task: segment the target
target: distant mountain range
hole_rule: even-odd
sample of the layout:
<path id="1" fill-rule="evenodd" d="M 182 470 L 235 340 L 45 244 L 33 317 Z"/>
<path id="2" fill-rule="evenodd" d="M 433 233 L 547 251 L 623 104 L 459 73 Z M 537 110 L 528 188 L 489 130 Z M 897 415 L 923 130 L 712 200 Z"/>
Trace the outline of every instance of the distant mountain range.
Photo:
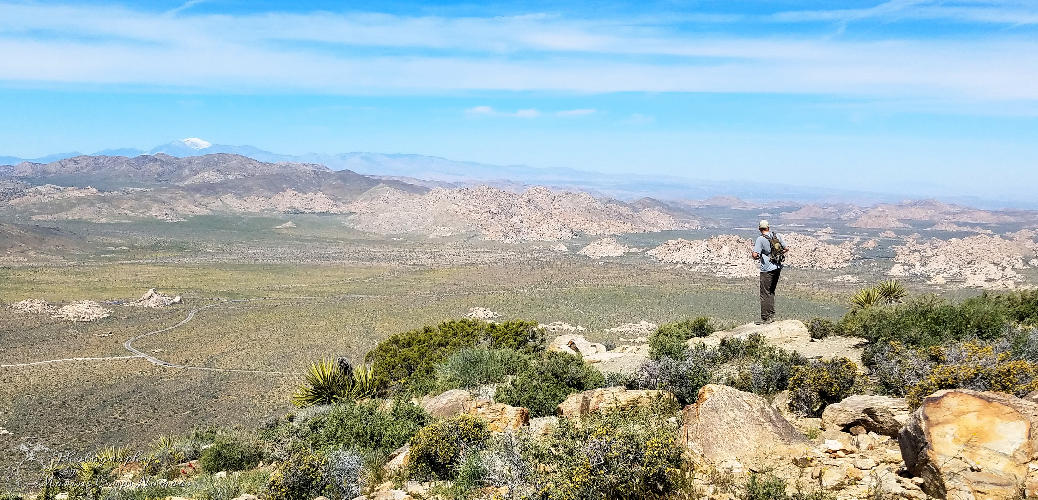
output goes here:
<path id="1" fill-rule="evenodd" d="M 542 168 L 519 165 L 496 165 L 454 160 L 418 154 L 391 154 L 362 152 L 290 155 L 271 152 L 247 145 L 241 146 L 214 144 L 199 138 L 186 138 L 157 146 L 149 150 L 123 148 L 98 151 L 94 155 L 135 157 L 140 155 L 162 153 L 181 158 L 223 153 L 240 155 L 264 162 L 288 162 L 322 164 L 334 170 L 349 170 L 362 174 L 406 181 L 416 185 L 454 187 L 482 184 L 509 189 L 538 185 L 562 189 L 575 189 L 626 200 L 648 197 L 667 200 L 698 200 L 721 196 L 729 196 L 763 203 L 794 202 L 802 203 L 833 202 L 864 204 L 897 202 L 909 197 L 930 197 L 926 192 L 910 196 L 905 193 L 884 193 L 826 188 L 787 184 L 735 181 L 708 181 L 674 176 L 613 174 L 565 168 Z M 941 200 L 983 208 L 1038 208 L 1034 202 L 1001 199 L 993 200 L 974 197 L 937 197 Z M 48 163 L 77 156 L 82 153 L 72 152 L 27 159 L 0 155 L 0 165 L 11 165 L 23 162 Z"/>

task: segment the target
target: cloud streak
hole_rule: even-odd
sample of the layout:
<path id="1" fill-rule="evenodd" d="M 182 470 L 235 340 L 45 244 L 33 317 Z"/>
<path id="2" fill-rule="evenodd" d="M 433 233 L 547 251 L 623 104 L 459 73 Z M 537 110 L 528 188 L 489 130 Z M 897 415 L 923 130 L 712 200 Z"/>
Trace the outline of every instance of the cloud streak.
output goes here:
<path id="1" fill-rule="evenodd" d="M 349 15 L 328 13 L 191 14 L 191 0 L 173 15 L 115 7 L 0 3 L 0 49 L 5 55 L 0 80 L 19 83 L 126 85 L 240 92 L 313 92 L 337 94 L 413 94 L 470 91 L 659 92 L 801 93 L 892 99 L 936 99 L 951 102 L 1038 100 L 1038 44 L 1033 37 L 992 36 L 967 39 L 838 39 L 793 35 L 768 37 L 703 35 L 648 21 L 575 20 L 549 15 L 474 18 L 406 17 L 374 13 Z M 789 12 L 773 14 L 760 22 L 845 22 L 873 18 L 941 16 L 1029 23 L 1026 4 L 960 2 L 950 6 L 928 1 L 894 0 L 869 9 Z M 554 112 L 558 117 L 591 114 L 593 109 Z M 542 115 L 535 110 L 519 110 L 510 115 L 530 118 Z"/>

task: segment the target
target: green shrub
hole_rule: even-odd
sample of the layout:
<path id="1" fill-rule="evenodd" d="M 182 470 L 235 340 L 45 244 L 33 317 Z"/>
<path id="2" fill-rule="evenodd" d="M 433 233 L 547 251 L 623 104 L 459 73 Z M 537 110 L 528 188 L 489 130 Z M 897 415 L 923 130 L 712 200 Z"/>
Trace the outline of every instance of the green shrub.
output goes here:
<path id="1" fill-rule="evenodd" d="M 985 293 L 984 297 L 999 304 L 1004 310 L 1010 319 L 1025 326 L 1033 327 L 1038 326 L 1038 290 L 1027 290 L 995 295 L 989 295 Z"/>
<path id="2" fill-rule="evenodd" d="M 862 357 L 864 364 L 870 369 L 870 375 L 875 382 L 879 392 L 896 397 L 904 397 L 908 388 L 918 383 L 929 375 L 938 362 L 923 352 L 931 349 L 914 349 L 896 341 L 872 344 L 866 346 Z"/>
<path id="3" fill-rule="evenodd" d="M 546 352 L 543 356 L 532 363 L 507 384 L 497 389 L 494 400 L 514 406 L 522 406 L 528 408 L 533 417 L 553 415 L 557 412 L 557 408 L 570 394 L 604 386 L 604 376 L 595 368 L 587 364 L 578 356 L 560 352 Z"/>
<path id="4" fill-rule="evenodd" d="M 838 325 L 834 322 L 828 319 L 822 318 L 812 318 L 807 324 L 811 339 L 821 339 L 832 336 L 840 335 L 840 330 Z"/>
<path id="5" fill-rule="evenodd" d="M 692 338 L 708 336 L 716 330 L 708 317 L 698 317 L 694 319 L 660 325 L 658 329 L 649 337 L 650 355 L 652 359 L 659 359 L 665 357 L 680 359 L 684 355 L 687 340 Z"/>
<path id="6" fill-rule="evenodd" d="M 853 394 L 861 385 L 858 373 L 858 368 L 853 361 L 846 358 L 839 358 L 826 361 L 813 361 L 807 365 L 794 366 L 789 380 L 790 400 L 790 407 L 795 412 L 812 416 L 819 416 L 827 405 L 836 403 Z"/>
<path id="7" fill-rule="evenodd" d="M 271 500 L 301 500 L 315 498 L 322 495 L 328 485 L 324 476 L 325 460 L 320 454 L 304 451 L 300 451 L 291 455 L 287 459 L 276 464 L 269 478 L 267 485 L 268 494 Z"/>
<path id="8" fill-rule="evenodd" d="M 563 420 L 556 431 L 546 438 L 527 455 L 528 468 L 532 471 L 535 493 L 529 496 L 541 499 L 576 499 L 666 498 L 677 492 L 683 484 L 685 466 L 680 447 L 674 446 L 674 437 L 677 431 L 677 408 L 671 403 L 661 401 L 648 408 L 623 409 L 594 414 L 579 421 Z"/>
<path id="9" fill-rule="evenodd" d="M 300 448 L 327 451 L 345 448 L 354 449 L 377 456 L 385 456 L 407 443 L 417 431 L 428 423 L 429 418 L 423 409 L 410 402 L 399 400 L 388 406 L 379 401 L 352 402 L 348 401 L 333 406 L 329 409 L 302 422 L 287 422 L 268 432 L 266 438 L 289 452 L 296 448 Z"/>
<path id="10" fill-rule="evenodd" d="M 164 480 L 158 480 L 150 478 L 144 478 L 142 481 L 127 487 L 113 487 L 105 493 L 104 500 L 150 500 L 174 497 L 183 497 L 188 494 L 183 485 L 173 484 Z M 0 500 L 22 500 L 22 497 L 5 497 L 0 494 Z M 44 494 L 36 498 L 40 500 L 48 500 Z"/>
<path id="11" fill-rule="evenodd" d="M 1038 388 L 1038 364 L 1022 359 L 1015 359 L 1010 340 L 1003 339 L 995 342 L 967 341 L 945 346 L 914 350 L 901 349 L 895 353 L 901 358 L 899 364 L 909 364 L 921 367 L 915 376 L 899 381 L 905 384 L 903 392 L 911 407 L 917 407 L 925 397 L 939 390 L 961 388 L 985 391 L 994 391 L 1023 396 Z M 893 377 L 885 372 L 889 370 L 888 364 L 877 364 L 878 377 Z"/>
<path id="12" fill-rule="evenodd" d="M 269 476 L 266 471 L 258 470 L 217 478 L 209 474 L 204 474 L 197 476 L 187 483 L 188 489 L 181 495 L 196 500 L 225 500 L 231 498 L 236 498 L 243 494 L 258 495 L 264 493 Z"/>
<path id="13" fill-rule="evenodd" d="M 250 469 L 256 466 L 263 459 L 263 449 L 261 444 L 244 436 L 231 434 L 220 434 L 211 445 L 203 450 L 199 459 L 199 464 L 204 471 L 211 473 L 222 471 L 240 471 Z"/>
<path id="14" fill-rule="evenodd" d="M 462 348 L 484 346 L 533 352 L 544 349 L 543 333 L 534 322 L 516 321 L 493 323 L 469 319 L 443 322 L 435 327 L 430 326 L 394 335 L 382 342 L 364 357 L 373 367 L 373 384 L 382 391 L 407 389 L 429 383 L 433 376 L 434 366 Z"/>
<path id="15" fill-rule="evenodd" d="M 468 449 L 481 446 L 489 439 L 490 433 L 484 421 L 474 416 L 464 414 L 436 422 L 419 430 L 410 441 L 410 450 L 408 456 L 407 466 L 412 477 L 423 478 L 431 477 L 442 480 L 454 480 L 463 453 Z"/>
<path id="16" fill-rule="evenodd" d="M 357 400 L 371 397 L 376 393 L 375 389 L 372 370 L 366 366 L 354 367 L 350 366 L 348 362 L 343 360 L 338 361 L 320 360 L 310 365 L 305 375 L 304 383 L 297 389 L 292 398 L 295 405 L 300 407 L 327 404 L 343 400 Z"/>
<path id="17" fill-rule="evenodd" d="M 463 348 L 435 366 L 436 385 L 439 390 L 445 390 L 476 387 L 487 384 L 503 382 L 508 376 L 514 376 L 529 364 L 525 356 L 518 351 L 511 349 Z"/>
<path id="18" fill-rule="evenodd" d="M 745 493 L 740 497 L 745 500 L 783 500 L 788 498 L 786 491 L 786 482 L 782 479 L 771 474 L 763 475 L 752 471 L 744 487 Z"/>
<path id="19" fill-rule="evenodd" d="M 987 340 L 1005 336 L 1009 330 L 1010 320 L 1007 310 L 999 301 L 986 296 L 975 297 L 964 301 L 957 305 L 948 303 L 934 296 L 922 296 L 899 305 L 879 306 L 851 311 L 841 321 L 841 329 L 848 335 L 861 336 L 874 343 L 886 341 L 898 341 L 908 346 L 930 346 L 970 338 L 977 338 Z"/>
<path id="20" fill-rule="evenodd" d="M 641 366 L 628 385 L 633 388 L 641 389 L 665 390 L 672 393 L 680 404 L 687 405 L 695 402 L 699 391 L 703 386 L 711 382 L 711 367 L 702 363 L 691 362 L 687 359 L 676 359 L 668 357 L 664 357 L 657 360 L 650 360 Z"/>
<path id="21" fill-rule="evenodd" d="M 688 350 L 680 360 L 665 357 L 645 363 L 638 370 L 629 385 L 634 388 L 669 390 L 683 404 L 694 402 L 700 388 L 708 383 L 725 384 L 742 390 L 764 395 L 772 394 L 787 388 L 793 367 L 806 364 L 807 360 L 799 354 L 768 345 L 762 335 L 756 334 L 744 339 L 732 337 L 723 339 L 717 347 L 698 345 Z"/>

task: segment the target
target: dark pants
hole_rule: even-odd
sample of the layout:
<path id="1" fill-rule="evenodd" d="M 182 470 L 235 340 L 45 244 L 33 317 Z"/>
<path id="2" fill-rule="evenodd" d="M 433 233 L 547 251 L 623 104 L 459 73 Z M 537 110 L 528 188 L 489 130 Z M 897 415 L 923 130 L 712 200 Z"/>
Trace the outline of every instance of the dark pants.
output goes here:
<path id="1" fill-rule="evenodd" d="M 770 320 L 775 315 L 775 293 L 781 272 L 781 268 L 772 271 L 760 273 L 760 293 L 761 315 L 761 320 L 766 321 Z"/>

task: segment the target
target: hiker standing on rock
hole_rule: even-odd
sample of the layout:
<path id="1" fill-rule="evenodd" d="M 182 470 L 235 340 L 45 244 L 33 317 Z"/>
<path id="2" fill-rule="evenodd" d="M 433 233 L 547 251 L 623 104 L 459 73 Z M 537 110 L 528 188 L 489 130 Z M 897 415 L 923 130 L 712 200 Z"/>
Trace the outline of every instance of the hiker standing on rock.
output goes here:
<path id="1" fill-rule="evenodd" d="M 760 236 L 756 239 L 752 253 L 753 258 L 760 261 L 760 290 L 761 320 L 756 324 L 763 324 L 771 322 L 775 313 L 775 292 L 779 279 L 784 259 L 788 249 L 782 237 L 770 230 L 770 226 L 767 220 L 760 220 L 759 225 Z"/>

